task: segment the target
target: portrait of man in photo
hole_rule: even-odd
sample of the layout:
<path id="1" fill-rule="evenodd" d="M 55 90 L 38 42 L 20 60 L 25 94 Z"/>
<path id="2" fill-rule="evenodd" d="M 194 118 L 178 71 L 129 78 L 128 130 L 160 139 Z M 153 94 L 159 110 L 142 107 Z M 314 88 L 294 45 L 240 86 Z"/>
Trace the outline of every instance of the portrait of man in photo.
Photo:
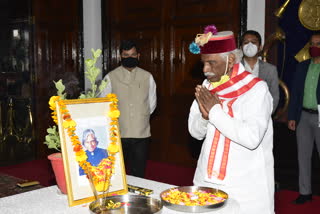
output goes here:
<path id="1" fill-rule="evenodd" d="M 87 129 L 83 131 L 82 138 L 82 144 L 86 151 L 85 151 L 87 155 L 88 159 L 86 160 L 93 166 L 98 166 L 102 159 L 103 160 L 105 158 L 109 157 L 108 156 L 106 149 L 104 149 L 97 147 L 99 143 L 99 141 L 98 141 L 95 133 L 94 130 L 90 129 Z M 84 171 L 80 166 L 79 168 L 79 174 L 80 176 L 85 175 Z"/>

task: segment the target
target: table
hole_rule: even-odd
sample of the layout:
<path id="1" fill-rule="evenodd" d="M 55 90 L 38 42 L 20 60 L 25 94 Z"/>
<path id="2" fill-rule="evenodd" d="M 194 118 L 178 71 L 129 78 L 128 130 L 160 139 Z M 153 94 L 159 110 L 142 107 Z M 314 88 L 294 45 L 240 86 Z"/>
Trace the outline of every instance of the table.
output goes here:
<path id="1" fill-rule="evenodd" d="M 28 192 L 6 197 L 0 199 L 0 213 L 3 214 L 49 214 L 89 214 L 89 204 L 85 204 L 72 207 L 68 207 L 68 201 L 67 196 L 61 193 L 57 186 L 51 186 L 49 187 L 40 189 Z M 155 192 L 149 197 L 160 199 L 159 194 L 164 190 L 175 186 L 167 184 L 145 179 L 140 178 L 132 176 L 127 176 L 127 183 L 133 185 L 147 188 L 152 190 Z M 206 213 L 223 214 L 237 214 L 239 211 L 239 203 L 235 200 L 230 197 L 223 207 L 217 209 L 213 212 L 208 212 Z M 181 214 L 185 212 L 179 212 L 163 207 L 162 214 Z"/>

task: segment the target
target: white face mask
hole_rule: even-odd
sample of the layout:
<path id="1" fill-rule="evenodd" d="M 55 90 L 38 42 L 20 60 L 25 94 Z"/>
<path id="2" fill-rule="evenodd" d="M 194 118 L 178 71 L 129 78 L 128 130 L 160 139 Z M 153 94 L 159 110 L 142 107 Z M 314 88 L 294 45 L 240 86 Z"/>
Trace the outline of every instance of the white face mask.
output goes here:
<path id="1" fill-rule="evenodd" d="M 243 46 L 243 51 L 244 55 L 248 57 L 252 57 L 256 55 L 258 51 L 258 47 L 252 43 L 250 41 L 249 43 Z"/>

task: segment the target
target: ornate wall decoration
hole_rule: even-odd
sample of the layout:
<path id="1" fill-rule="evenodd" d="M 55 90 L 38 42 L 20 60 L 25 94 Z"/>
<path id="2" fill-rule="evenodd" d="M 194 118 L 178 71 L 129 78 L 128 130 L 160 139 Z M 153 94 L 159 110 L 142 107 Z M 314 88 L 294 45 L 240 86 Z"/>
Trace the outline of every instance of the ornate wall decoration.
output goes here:
<path id="1" fill-rule="evenodd" d="M 299 19 L 302 25 L 306 28 L 310 30 L 320 30 L 320 0 L 303 0 L 300 5 L 299 8 L 298 13 Z"/>

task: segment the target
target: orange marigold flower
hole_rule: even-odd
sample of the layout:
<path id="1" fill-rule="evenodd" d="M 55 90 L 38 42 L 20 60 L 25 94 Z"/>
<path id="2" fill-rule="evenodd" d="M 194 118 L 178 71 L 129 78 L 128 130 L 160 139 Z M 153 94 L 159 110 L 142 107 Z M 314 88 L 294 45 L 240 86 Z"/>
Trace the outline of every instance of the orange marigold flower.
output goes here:
<path id="1" fill-rule="evenodd" d="M 110 137 L 111 142 L 117 142 L 117 137 Z"/>
<path id="2" fill-rule="evenodd" d="M 111 156 L 108 157 L 110 161 L 115 161 L 117 159 L 115 157 L 111 155 Z"/>
<path id="3" fill-rule="evenodd" d="M 76 122 L 73 120 L 68 119 L 63 122 L 63 126 L 64 128 L 75 127 L 76 126 Z"/>
<path id="4" fill-rule="evenodd" d="M 108 151 L 111 155 L 116 153 L 120 150 L 119 149 L 118 145 L 111 143 L 110 143 L 107 150 L 108 150 Z"/>
<path id="5" fill-rule="evenodd" d="M 64 120 L 72 118 L 70 117 L 72 116 L 68 113 L 69 114 L 64 114 L 63 117 Z"/>
<path id="6" fill-rule="evenodd" d="M 60 97 L 58 96 L 52 96 L 49 101 L 49 105 L 50 109 L 55 110 L 56 108 L 56 103 L 55 102 L 60 100 Z"/>
<path id="7" fill-rule="evenodd" d="M 58 124 L 58 120 L 57 117 L 53 116 L 52 117 L 53 121 L 57 124 Z"/>
<path id="8" fill-rule="evenodd" d="M 81 151 L 82 147 L 81 145 L 75 145 L 73 149 L 75 151 L 73 152 L 77 152 Z"/>
<path id="9" fill-rule="evenodd" d="M 76 159 L 78 162 L 81 161 L 87 160 L 87 156 L 85 154 L 83 155 L 76 155 Z M 80 152 L 81 151 L 77 152 L 76 153 L 76 154 Z"/>
<path id="10" fill-rule="evenodd" d="M 108 106 L 110 106 L 110 108 L 117 108 L 118 104 L 117 106 L 117 103 L 112 103 Z"/>
<path id="11" fill-rule="evenodd" d="M 65 108 L 66 107 L 63 100 L 60 99 L 58 102 L 60 106 Z"/>
<path id="12" fill-rule="evenodd" d="M 112 120 L 110 123 L 111 126 L 117 125 L 118 124 L 116 120 Z"/>
<path id="13" fill-rule="evenodd" d="M 108 93 L 106 97 L 110 99 L 112 99 L 117 98 L 116 94 L 110 93 L 109 94 Z"/>
<path id="14" fill-rule="evenodd" d="M 113 126 L 110 128 L 110 131 L 114 131 L 118 129 L 117 128 Z"/>
<path id="15" fill-rule="evenodd" d="M 76 135 L 75 135 L 71 137 L 71 140 L 79 140 L 79 137 Z"/>
<path id="16" fill-rule="evenodd" d="M 60 113 L 64 115 L 68 114 L 68 110 L 63 109 L 59 112 L 62 112 Z"/>
<path id="17" fill-rule="evenodd" d="M 74 131 L 77 129 L 74 127 L 69 127 L 69 130 Z"/>
<path id="18" fill-rule="evenodd" d="M 108 114 L 109 117 L 112 118 L 118 118 L 120 115 L 120 111 L 118 110 L 112 110 L 114 111 L 109 111 Z"/>
<path id="19" fill-rule="evenodd" d="M 73 146 L 77 145 L 81 145 L 82 144 L 78 142 L 80 141 L 71 141 Z"/>

